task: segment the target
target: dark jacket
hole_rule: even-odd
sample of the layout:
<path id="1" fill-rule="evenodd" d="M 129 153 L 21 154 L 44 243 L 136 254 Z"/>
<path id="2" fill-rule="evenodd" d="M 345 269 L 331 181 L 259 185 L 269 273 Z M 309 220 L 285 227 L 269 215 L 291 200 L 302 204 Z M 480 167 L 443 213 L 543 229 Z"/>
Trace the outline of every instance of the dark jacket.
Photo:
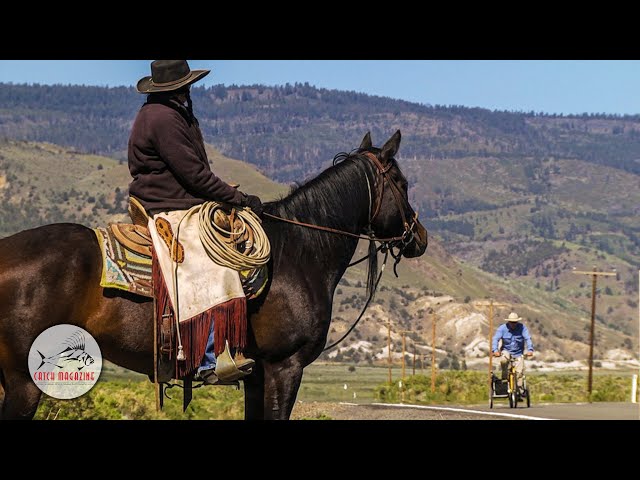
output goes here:
<path id="1" fill-rule="evenodd" d="M 164 96 L 150 95 L 135 118 L 128 145 L 128 163 L 130 172 L 133 178 L 129 188 L 129 193 L 140 200 L 145 209 L 152 214 L 169 210 L 183 210 L 206 201 L 216 201 L 240 205 L 244 195 L 219 178 L 211 171 L 198 122 L 185 106 Z"/>

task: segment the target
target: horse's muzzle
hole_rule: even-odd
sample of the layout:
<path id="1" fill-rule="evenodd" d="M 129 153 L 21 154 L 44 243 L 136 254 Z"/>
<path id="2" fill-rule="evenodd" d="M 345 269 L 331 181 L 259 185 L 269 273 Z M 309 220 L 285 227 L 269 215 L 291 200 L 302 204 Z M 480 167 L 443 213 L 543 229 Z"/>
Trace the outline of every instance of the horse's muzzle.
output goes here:
<path id="1" fill-rule="evenodd" d="M 424 254 L 427 248 L 428 244 L 428 233 L 426 229 L 420 222 L 416 220 L 416 222 L 413 233 L 413 237 L 411 242 L 407 244 L 403 251 L 403 256 L 407 258 L 414 258 L 419 257 Z"/>

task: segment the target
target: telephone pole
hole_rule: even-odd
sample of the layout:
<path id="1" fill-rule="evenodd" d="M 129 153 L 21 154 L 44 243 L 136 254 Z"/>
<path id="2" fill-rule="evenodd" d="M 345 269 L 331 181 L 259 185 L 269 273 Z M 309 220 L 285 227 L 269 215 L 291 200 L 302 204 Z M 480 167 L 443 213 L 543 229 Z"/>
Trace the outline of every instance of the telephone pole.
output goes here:
<path id="1" fill-rule="evenodd" d="M 388 349 L 388 382 L 390 386 L 392 383 L 392 366 L 391 343 L 391 326 L 390 319 L 387 320 L 388 339 L 387 343 Z"/>
<path id="2" fill-rule="evenodd" d="M 509 304 L 494 302 L 492 298 L 487 302 L 478 302 L 474 304 L 477 306 L 488 306 L 489 338 L 489 375 L 488 379 L 489 383 L 489 389 L 491 392 L 492 361 L 493 357 L 492 345 L 493 329 L 493 323 L 494 307 L 509 307 Z"/>
<path id="3" fill-rule="evenodd" d="M 590 337 L 589 360 L 588 383 L 588 399 L 590 403 L 592 402 L 591 398 L 592 392 L 592 382 L 593 356 L 594 344 L 595 322 L 596 292 L 597 276 L 616 276 L 616 272 L 597 272 L 595 265 L 592 271 L 580 271 L 574 270 L 573 274 L 592 275 L 591 313 Z"/>
<path id="4" fill-rule="evenodd" d="M 402 331 L 402 378 L 403 382 L 405 378 L 405 331 Z"/>
<path id="5" fill-rule="evenodd" d="M 405 378 L 405 365 L 406 363 L 405 358 L 406 346 L 406 342 L 405 338 L 406 334 L 412 332 L 409 330 L 402 330 L 398 332 L 401 333 L 402 337 L 402 379 L 404 382 Z"/>
<path id="6" fill-rule="evenodd" d="M 412 374 L 415 378 L 416 370 L 416 348 L 414 343 L 413 348 L 413 365 Z"/>
<path id="7" fill-rule="evenodd" d="M 432 309 L 432 348 L 431 371 L 431 392 L 435 394 L 436 372 L 436 353 L 435 349 L 436 339 L 436 314 L 434 309 Z"/>

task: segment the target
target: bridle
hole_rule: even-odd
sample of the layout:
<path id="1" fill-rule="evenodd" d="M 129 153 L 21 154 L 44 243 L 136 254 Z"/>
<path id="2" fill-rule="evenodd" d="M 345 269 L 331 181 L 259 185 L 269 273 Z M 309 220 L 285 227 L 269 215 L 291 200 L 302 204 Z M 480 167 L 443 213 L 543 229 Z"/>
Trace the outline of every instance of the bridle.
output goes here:
<path id="1" fill-rule="evenodd" d="M 368 174 L 367 179 L 370 199 L 369 206 L 370 215 L 366 231 L 366 235 L 356 234 L 342 230 L 288 219 L 264 212 L 263 216 L 291 224 L 345 236 L 377 242 L 383 244 L 375 251 L 390 250 L 392 256 L 395 260 L 394 271 L 408 245 L 414 240 L 418 216 L 416 211 L 409 224 L 404 211 L 400 189 L 389 177 L 389 172 L 394 165 L 395 160 L 390 160 L 386 168 L 373 153 L 367 151 L 358 154 L 369 160 L 375 167 L 377 176 L 375 184 L 379 190 L 374 197 L 371 192 L 371 184 Z M 376 237 L 372 227 L 373 222 L 380 212 L 383 200 L 385 182 L 389 185 L 403 222 L 404 230 L 401 236 L 382 238 Z M 334 159 L 334 166 L 341 159 L 351 159 L 355 155 L 339 154 Z M 369 255 L 349 265 L 354 266 L 370 256 Z M 393 252 L 394 248 L 398 249 L 397 253 Z M 375 201 L 375 205 L 371 204 Z"/>
<path id="2" fill-rule="evenodd" d="M 392 159 L 385 168 L 374 154 L 368 151 L 361 154 L 372 162 L 376 169 L 379 177 L 383 180 L 375 183 L 380 186 L 379 191 L 375 194 L 376 204 L 370 217 L 367 229 L 371 240 L 390 244 L 391 249 L 391 253 L 397 264 L 407 246 L 414 240 L 415 236 L 414 228 L 416 227 L 418 216 L 416 211 L 410 223 L 408 222 L 404 211 L 402 199 L 402 194 L 398 185 L 389 178 L 389 172 L 396 162 Z M 390 239 L 376 239 L 371 226 L 380 212 L 383 200 L 385 188 L 385 182 L 389 185 L 389 189 L 392 193 L 403 223 L 404 229 L 403 234 L 399 237 L 394 237 Z M 397 256 L 393 253 L 393 246 L 399 249 Z"/>

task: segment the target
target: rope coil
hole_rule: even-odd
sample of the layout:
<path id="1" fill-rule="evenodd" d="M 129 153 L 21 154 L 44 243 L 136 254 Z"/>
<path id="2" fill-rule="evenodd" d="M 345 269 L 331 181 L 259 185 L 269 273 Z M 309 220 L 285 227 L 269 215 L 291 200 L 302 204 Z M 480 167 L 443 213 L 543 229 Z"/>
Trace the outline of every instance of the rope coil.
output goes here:
<path id="1" fill-rule="evenodd" d="M 252 270 L 264 266 L 270 259 L 270 242 L 263 229 L 259 218 L 250 208 L 234 209 L 230 216 L 238 219 L 241 226 L 240 230 L 236 229 L 234 220 L 230 222 L 230 230 L 226 230 L 215 223 L 215 214 L 219 210 L 225 215 L 222 204 L 212 201 L 201 204 L 198 214 L 199 235 L 203 246 L 209 257 L 218 264 L 239 271 Z M 240 251 L 235 246 L 246 241 L 245 253 Z"/>

